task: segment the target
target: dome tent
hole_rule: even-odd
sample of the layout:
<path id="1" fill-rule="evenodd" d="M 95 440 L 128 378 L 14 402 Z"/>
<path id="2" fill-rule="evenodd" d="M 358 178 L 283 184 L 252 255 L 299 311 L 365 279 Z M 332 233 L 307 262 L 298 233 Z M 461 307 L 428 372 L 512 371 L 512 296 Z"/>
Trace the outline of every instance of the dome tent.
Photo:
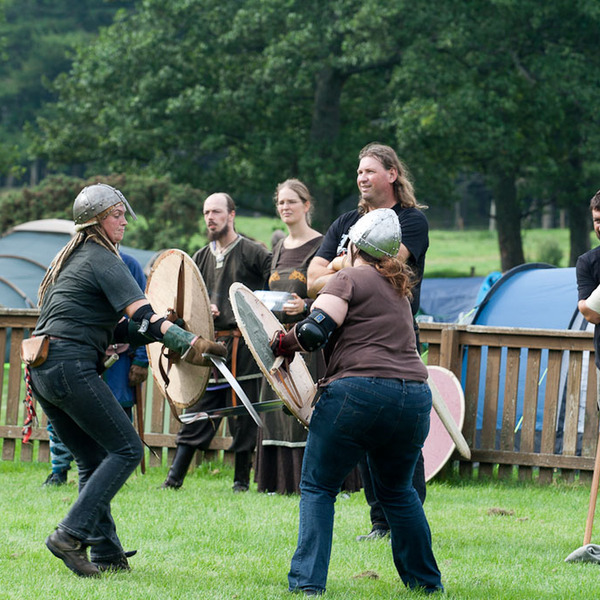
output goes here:
<path id="1" fill-rule="evenodd" d="M 494 284 L 476 310 L 472 320 L 472 325 L 542 329 L 566 329 L 585 330 L 589 326 L 577 309 L 578 298 L 575 268 L 559 268 L 543 263 L 527 263 L 514 268 L 507 272 Z M 536 431 L 541 431 L 543 423 L 545 384 L 548 365 L 548 351 L 542 351 L 537 394 Z M 520 351 L 520 367 L 518 375 L 517 412 L 516 418 L 518 425 L 523 414 L 527 357 L 527 349 L 523 347 Z M 477 429 L 481 430 L 483 419 L 483 391 L 486 374 L 487 348 L 483 347 L 481 352 L 480 391 L 477 414 Z M 500 430 L 504 401 L 504 391 L 502 383 L 499 390 L 496 428 Z M 564 351 L 562 360 L 560 382 L 560 389 L 564 391 L 569 351 Z M 507 349 L 503 348 L 501 357 L 500 382 L 505 382 Z M 561 423 L 560 418 L 557 427 L 557 440 L 561 440 Z M 463 364 L 463 381 L 466 370 L 467 348 Z M 588 356 L 583 367 L 587 368 Z M 586 382 L 587 377 L 581 379 Z"/>
<path id="2" fill-rule="evenodd" d="M 0 307 L 15 308 L 35 308 L 37 304 L 37 291 L 46 270 L 54 257 L 75 233 L 73 221 L 58 219 L 45 219 L 21 224 L 10 229 L 0 239 Z M 144 269 L 150 264 L 155 254 L 153 251 L 141 250 L 122 245 L 121 250 L 137 259 Z"/>

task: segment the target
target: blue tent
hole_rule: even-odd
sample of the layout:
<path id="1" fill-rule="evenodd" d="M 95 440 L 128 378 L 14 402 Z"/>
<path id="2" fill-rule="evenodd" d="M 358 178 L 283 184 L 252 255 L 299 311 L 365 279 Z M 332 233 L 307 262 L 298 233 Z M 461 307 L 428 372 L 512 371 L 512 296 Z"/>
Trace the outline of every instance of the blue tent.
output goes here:
<path id="1" fill-rule="evenodd" d="M 467 277 L 463 278 L 424 278 L 421 285 L 420 308 L 420 320 L 428 320 L 438 322 L 447 322 L 451 323 L 458 322 L 463 316 L 468 314 L 475 307 L 479 291 L 484 282 L 484 277 Z M 427 319 L 423 316 L 430 317 Z"/>
<path id="2" fill-rule="evenodd" d="M 471 323 L 477 325 L 519 327 L 539 329 L 585 329 L 587 325 L 577 310 L 578 301 L 575 268 L 558 268 L 542 263 L 528 263 L 514 268 L 503 275 L 492 287 L 477 308 Z M 541 359 L 540 378 L 538 386 L 538 408 L 536 420 L 536 429 L 541 430 L 543 417 L 545 382 L 547 363 L 547 351 L 543 351 Z M 522 415 L 524 398 L 525 372 L 522 368 L 519 376 L 517 403 L 517 421 Z M 486 374 L 487 348 L 483 348 L 481 358 L 481 374 L 482 390 Z M 483 390 L 480 395 L 477 419 L 477 428 L 481 429 L 483 413 Z M 501 426 L 503 403 L 503 390 L 501 387 L 498 402 L 498 416 L 497 427 Z M 503 350 L 500 377 L 501 382 L 505 380 L 506 349 Z M 521 365 L 526 364 L 527 350 L 521 349 Z"/>
<path id="3" fill-rule="evenodd" d="M 37 291 L 46 270 L 55 255 L 68 241 L 74 233 L 74 227 L 71 221 L 59 219 L 48 219 L 21 224 L 13 228 L 0 238 L 0 306 L 11 308 L 35 308 L 37 301 Z M 156 254 L 152 251 L 142 250 L 121 246 L 122 251 L 135 257 L 146 270 Z"/>
<path id="4" fill-rule="evenodd" d="M 420 309 L 417 319 L 421 321 L 456 323 L 470 323 L 477 308 L 492 286 L 501 276 L 501 272 L 495 271 L 483 277 L 445 278 L 424 278 L 421 286 Z"/>

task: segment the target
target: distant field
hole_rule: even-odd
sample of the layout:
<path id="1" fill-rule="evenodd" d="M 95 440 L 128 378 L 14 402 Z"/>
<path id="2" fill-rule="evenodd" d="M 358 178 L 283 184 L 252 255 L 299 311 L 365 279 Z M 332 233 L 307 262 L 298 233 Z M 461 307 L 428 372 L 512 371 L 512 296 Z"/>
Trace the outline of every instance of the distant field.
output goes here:
<path id="1" fill-rule="evenodd" d="M 493 271 L 500 270 L 500 257 L 496 232 L 485 231 L 455 231 L 434 230 L 430 231 L 430 245 L 427 255 L 425 277 L 451 277 L 484 276 Z M 527 262 L 548 262 L 563 267 L 568 266 L 569 248 L 569 233 L 567 229 L 532 229 L 522 231 L 524 254 Z M 237 230 L 269 245 L 272 232 L 276 229 L 285 227 L 278 219 L 270 218 L 236 217 Z M 591 232 L 592 246 L 597 245 L 598 241 Z"/>
<path id="2" fill-rule="evenodd" d="M 430 235 L 430 245 L 427 255 L 425 277 L 445 277 L 484 276 L 493 271 L 500 270 L 500 256 L 496 232 L 485 231 L 453 231 L 431 230 Z M 567 229 L 534 229 L 522 231 L 522 235 L 525 258 L 527 262 L 547 262 L 563 267 L 568 266 L 569 250 L 569 233 Z"/>

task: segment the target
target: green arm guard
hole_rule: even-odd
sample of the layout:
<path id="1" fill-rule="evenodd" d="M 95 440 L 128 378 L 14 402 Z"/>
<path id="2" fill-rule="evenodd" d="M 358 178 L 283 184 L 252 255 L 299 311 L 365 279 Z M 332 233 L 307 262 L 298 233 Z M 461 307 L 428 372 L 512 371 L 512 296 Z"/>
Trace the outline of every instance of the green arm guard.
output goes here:
<path id="1" fill-rule="evenodd" d="M 202 355 L 208 353 L 223 357 L 226 357 L 227 351 L 224 345 L 207 340 L 193 333 L 184 330 L 177 325 L 172 325 L 164 335 L 162 341 L 165 346 L 181 355 L 182 359 L 189 363 L 204 366 L 210 366 L 210 360 L 205 359 Z"/>

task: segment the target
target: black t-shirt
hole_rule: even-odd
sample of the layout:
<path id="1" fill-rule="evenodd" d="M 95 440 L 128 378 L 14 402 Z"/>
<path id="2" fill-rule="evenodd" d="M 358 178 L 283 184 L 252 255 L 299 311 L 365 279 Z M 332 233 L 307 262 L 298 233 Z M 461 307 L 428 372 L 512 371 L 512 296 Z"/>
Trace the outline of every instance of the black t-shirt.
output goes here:
<path id="1" fill-rule="evenodd" d="M 93 241 L 87 241 L 77 247 L 62 268 L 56 281 L 47 291 L 34 334 L 46 334 L 75 341 L 92 346 L 103 355 L 111 340 L 114 328 L 127 306 L 137 300 L 145 298 L 144 294 L 128 268 L 121 258 Z"/>
<path id="2" fill-rule="evenodd" d="M 600 283 L 600 246 L 580 256 L 576 263 L 576 275 L 578 290 L 578 300 L 586 300 Z M 600 369 L 600 326 L 596 325 L 594 329 L 595 364 Z"/>
<path id="3" fill-rule="evenodd" d="M 397 213 L 401 228 L 402 244 L 410 251 L 410 256 L 407 262 L 415 274 L 416 282 L 412 290 L 413 296 L 411 307 L 413 315 L 418 312 L 420 301 L 420 290 L 425 264 L 425 257 L 429 244 L 428 233 L 429 229 L 427 220 L 423 212 L 416 208 L 402 208 L 400 204 L 396 204 L 392 208 Z M 360 216 L 357 210 L 353 210 L 342 215 L 335 220 L 329 228 L 316 255 L 329 261 L 336 257 L 341 249 L 340 244 L 345 241 L 345 237 L 351 226 L 357 222 Z"/>

